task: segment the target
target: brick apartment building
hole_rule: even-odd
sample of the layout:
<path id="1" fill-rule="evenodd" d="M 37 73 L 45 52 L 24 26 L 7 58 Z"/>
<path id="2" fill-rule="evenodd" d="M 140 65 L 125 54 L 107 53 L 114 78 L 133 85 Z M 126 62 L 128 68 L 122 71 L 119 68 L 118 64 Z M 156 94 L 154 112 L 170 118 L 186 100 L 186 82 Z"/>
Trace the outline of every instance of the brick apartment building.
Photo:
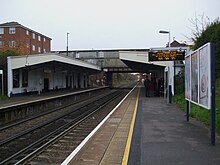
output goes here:
<path id="1" fill-rule="evenodd" d="M 48 37 L 35 31 L 28 28 L 22 25 L 17 22 L 10 22 L 6 23 L 0 24 L 0 51 L 4 51 L 9 49 L 11 50 L 15 50 L 19 55 L 36 54 L 44 53 L 52 51 L 51 50 L 51 38 Z"/>

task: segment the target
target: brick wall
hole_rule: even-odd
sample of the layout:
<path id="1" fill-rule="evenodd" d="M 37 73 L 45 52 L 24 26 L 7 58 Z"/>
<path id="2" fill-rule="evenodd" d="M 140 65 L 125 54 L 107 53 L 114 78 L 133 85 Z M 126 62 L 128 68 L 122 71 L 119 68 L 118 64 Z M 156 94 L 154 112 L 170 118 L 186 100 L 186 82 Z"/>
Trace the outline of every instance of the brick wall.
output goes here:
<path id="1" fill-rule="evenodd" d="M 22 27 L 16 27 L 16 31 L 15 34 L 9 34 L 9 27 L 4 27 L 4 34 L 0 34 L 0 41 L 4 41 L 4 47 L 2 48 L 0 48 L 0 51 L 3 51 L 9 49 L 15 50 L 17 53 L 21 55 L 32 54 L 44 53 L 44 51 L 49 52 L 51 51 L 51 49 L 50 45 L 51 39 L 41 34 L 37 33 L 33 31 L 28 30 L 28 34 L 26 29 Z M 15 41 L 15 47 L 10 46 L 9 43 L 11 41 Z M 33 38 L 33 34 L 35 34 L 35 39 Z M 33 47 L 34 45 L 35 49 Z M 40 35 L 40 39 L 39 37 Z"/>

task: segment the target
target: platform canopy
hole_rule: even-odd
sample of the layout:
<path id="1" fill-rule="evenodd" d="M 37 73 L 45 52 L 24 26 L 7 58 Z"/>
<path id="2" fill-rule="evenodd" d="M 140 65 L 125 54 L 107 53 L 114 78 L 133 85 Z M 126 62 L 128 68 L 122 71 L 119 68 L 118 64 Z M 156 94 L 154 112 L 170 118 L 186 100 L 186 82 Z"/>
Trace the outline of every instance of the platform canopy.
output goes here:
<path id="1" fill-rule="evenodd" d="M 149 62 L 148 57 L 148 52 L 133 52 L 125 51 L 120 51 L 119 54 L 120 61 L 121 60 L 134 71 L 143 72 L 149 73 L 153 71 L 158 71 L 165 70 L 163 69 L 167 66 L 167 62 Z"/>
<path id="2" fill-rule="evenodd" d="M 8 64 L 11 66 L 10 69 L 15 69 L 29 67 L 27 68 L 34 69 L 39 67 L 43 67 L 42 66 L 46 68 L 49 67 L 59 68 L 64 70 L 68 69 L 69 70 L 73 69 L 86 71 L 89 72 L 96 72 L 101 71 L 101 68 L 95 65 L 90 64 L 73 58 L 62 55 L 54 54 L 46 53 L 48 54 L 43 54 L 16 56 L 7 57 L 11 60 L 8 60 L 12 63 Z"/>

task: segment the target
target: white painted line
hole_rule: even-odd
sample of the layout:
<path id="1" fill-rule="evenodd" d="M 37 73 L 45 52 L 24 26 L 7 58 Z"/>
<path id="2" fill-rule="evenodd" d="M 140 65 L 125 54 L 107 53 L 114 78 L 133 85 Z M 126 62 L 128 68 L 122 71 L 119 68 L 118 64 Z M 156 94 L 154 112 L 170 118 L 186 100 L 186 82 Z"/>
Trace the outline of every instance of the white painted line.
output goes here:
<path id="1" fill-rule="evenodd" d="M 106 116 L 94 130 L 86 137 L 74 151 L 63 161 L 61 165 L 68 165 L 70 162 L 77 154 L 89 140 L 98 130 L 106 121 L 115 111 L 123 102 L 130 94 L 135 88 L 136 86 L 120 101 L 120 103 Z"/>

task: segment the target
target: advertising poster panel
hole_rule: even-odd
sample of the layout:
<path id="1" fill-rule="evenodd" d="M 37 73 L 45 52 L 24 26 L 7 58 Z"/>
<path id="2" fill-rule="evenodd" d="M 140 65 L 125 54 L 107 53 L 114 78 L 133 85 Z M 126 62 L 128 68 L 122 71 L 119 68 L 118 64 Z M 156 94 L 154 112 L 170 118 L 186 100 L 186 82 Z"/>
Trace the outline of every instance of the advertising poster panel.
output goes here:
<path id="1" fill-rule="evenodd" d="M 189 102 L 195 103 L 195 104 L 207 109 L 210 110 L 210 122 L 211 144 L 215 146 L 215 138 L 216 122 L 215 117 L 216 119 L 215 100 L 215 75 L 216 71 L 215 64 L 216 63 L 215 58 L 216 57 L 214 44 L 210 43 L 206 44 L 195 51 L 186 56 L 187 57 L 185 61 L 185 75 L 186 73 L 185 82 L 186 85 L 185 90 L 185 95 L 186 93 L 185 99 L 187 100 L 186 104 L 187 106 L 186 111 L 187 121 L 189 121 L 190 104 Z"/>
<path id="2" fill-rule="evenodd" d="M 185 57 L 185 99 L 201 106 L 207 109 L 211 109 L 211 45 L 212 44 L 208 43 L 198 49 Z"/>
<path id="3" fill-rule="evenodd" d="M 210 75 L 210 56 L 209 52 L 210 52 L 208 45 L 206 45 L 200 49 L 199 52 L 199 104 L 201 104 L 203 106 L 208 108 L 210 104 L 209 95 L 209 93 L 211 89 L 209 89 L 211 83 L 210 80 L 211 80 Z"/>
<path id="4" fill-rule="evenodd" d="M 191 82 L 190 84 L 191 80 L 190 65 L 191 62 L 190 61 L 191 56 L 187 56 L 186 58 L 185 56 L 185 98 L 188 100 L 192 99 L 191 98 L 191 92 L 190 94 L 191 90 Z"/>
<path id="5" fill-rule="evenodd" d="M 191 56 L 191 99 L 193 102 L 198 103 L 198 52 L 194 52 Z"/>

